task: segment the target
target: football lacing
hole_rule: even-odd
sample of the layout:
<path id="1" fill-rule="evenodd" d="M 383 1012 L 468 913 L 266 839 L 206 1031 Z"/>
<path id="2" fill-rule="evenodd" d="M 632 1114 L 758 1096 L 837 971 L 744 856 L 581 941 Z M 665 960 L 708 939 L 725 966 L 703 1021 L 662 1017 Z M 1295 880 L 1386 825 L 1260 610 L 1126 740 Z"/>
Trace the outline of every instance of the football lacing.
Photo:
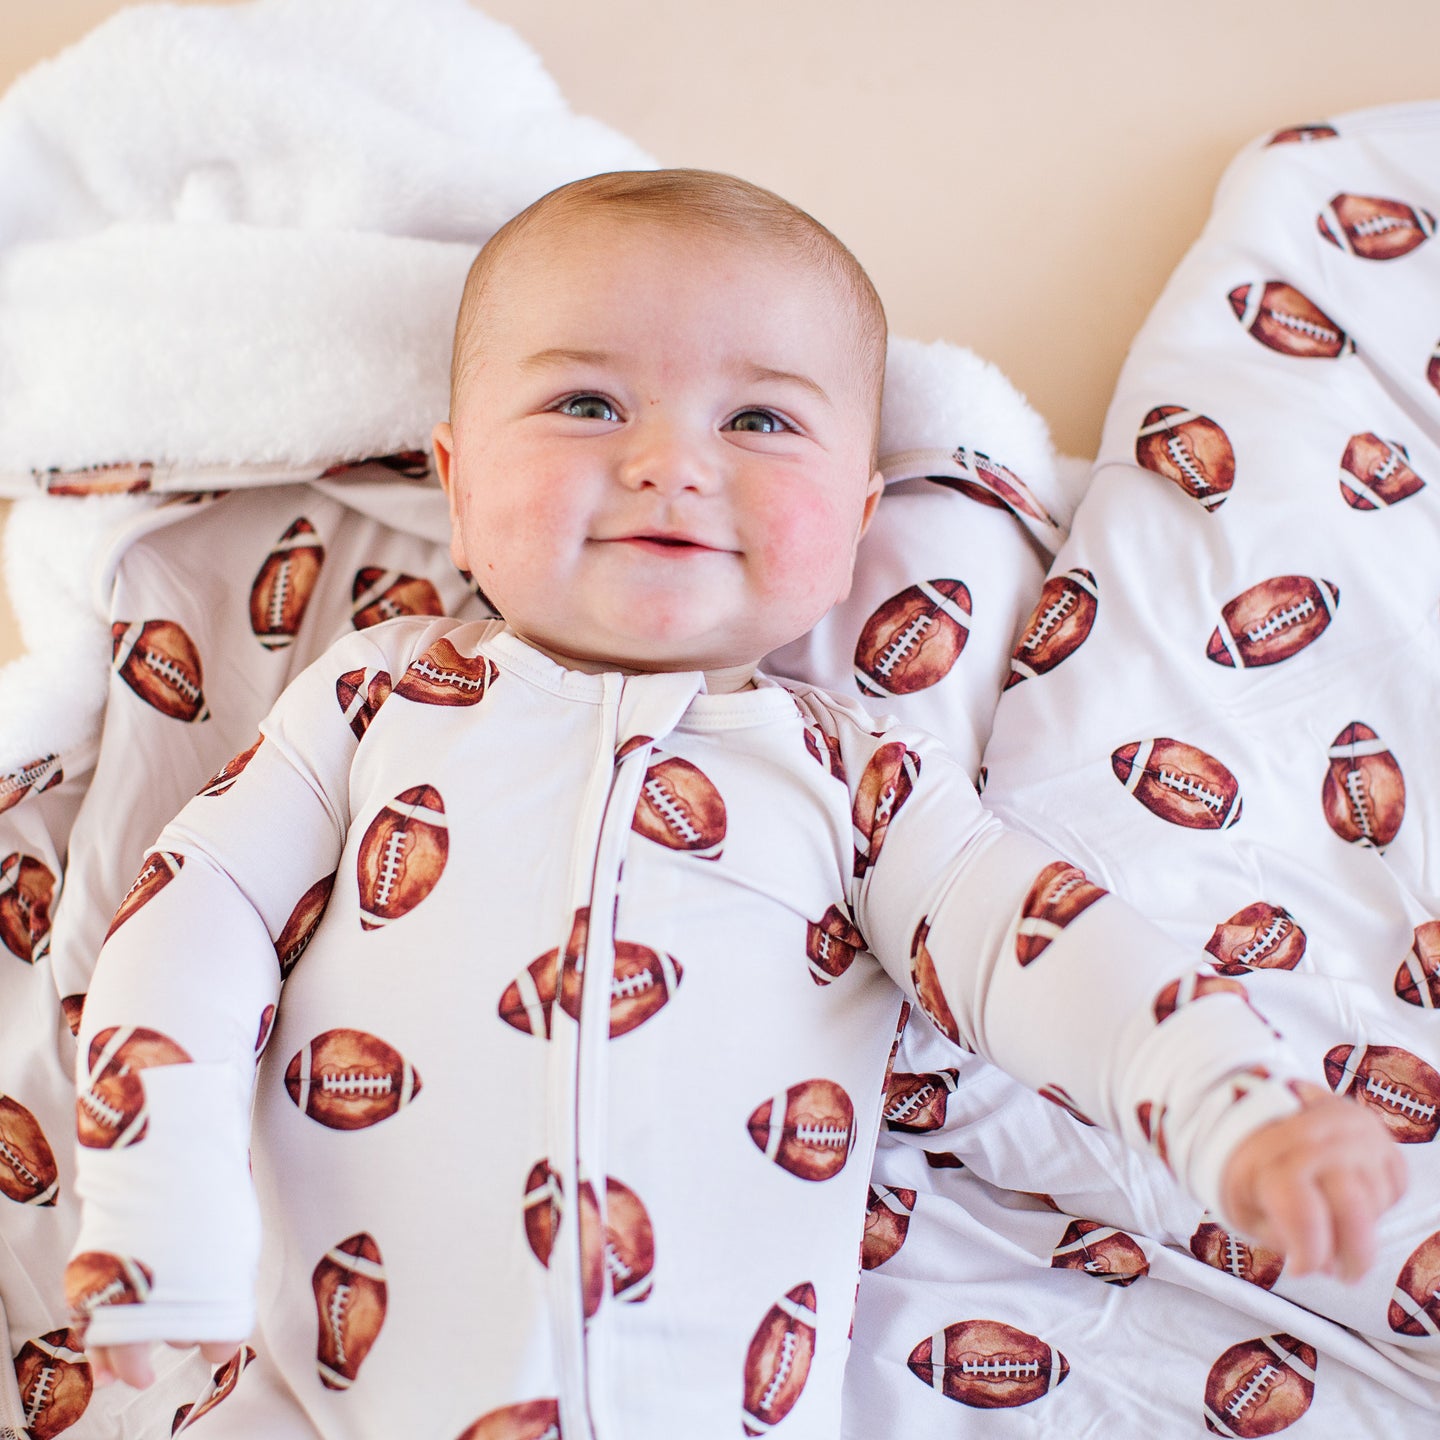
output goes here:
<path id="1" fill-rule="evenodd" d="M 1225 1231 L 1224 1242 L 1224 1268 L 1230 1273 L 1238 1278 L 1242 1278 L 1247 1256 L 1247 1248 L 1238 1241 L 1234 1235 Z"/>
<path id="2" fill-rule="evenodd" d="M 383 848 L 380 869 L 377 879 L 376 906 L 384 906 L 390 901 L 394 888 L 398 885 L 409 836 L 405 830 L 395 830 L 387 837 Z"/>
<path id="3" fill-rule="evenodd" d="M 1270 1390 L 1283 1379 L 1283 1371 L 1273 1363 L 1265 1362 L 1252 1377 L 1232 1398 L 1226 1406 L 1226 1414 L 1236 1419 L 1249 1405 L 1262 1403 Z"/>
<path id="4" fill-rule="evenodd" d="M 279 569 L 275 577 L 269 603 L 267 618 L 269 628 L 273 630 L 280 628 L 284 621 L 284 612 L 289 596 L 293 565 L 293 557 L 287 554 L 281 560 Z"/>
<path id="5" fill-rule="evenodd" d="M 648 967 L 623 978 L 617 974 L 612 976 L 611 988 L 612 1000 L 620 1000 L 632 998 L 645 992 L 654 987 L 657 982 L 655 975 Z"/>
<path id="6" fill-rule="evenodd" d="M 1341 338 L 1339 332 L 1319 324 L 1285 312 L 1267 307 L 1263 312 L 1281 326 L 1308 338 L 1328 342 L 1337 342 Z"/>
<path id="7" fill-rule="evenodd" d="M 335 1365 L 342 1368 L 346 1362 L 343 1326 L 351 1294 L 352 1287 L 344 1281 L 340 1281 L 332 1294 L 327 1307 L 327 1318 L 335 1354 Z"/>
<path id="8" fill-rule="evenodd" d="M 645 797 L 671 830 L 677 833 L 682 840 L 693 843 L 701 839 L 700 832 L 690 820 L 686 811 L 678 800 L 662 781 L 657 778 L 646 780 L 643 789 Z"/>
<path id="9" fill-rule="evenodd" d="M 897 788 L 893 783 L 882 790 L 877 800 L 874 815 L 874 822 L 877 826 L 883 821 L 887 821 L 896 803 Z"/>
<path id="10" fill-rule="evenodd" d="M 1276 948 L 1288 934 L 1291 928 L 1290 922 L 1282 916 L 1275 916 L 1264 928 L 1249 946 L 1242 947 L 1237 956 L 1238 961 L 1243 964 L 1250 964 L 1257 958 Z"/>
<path id="11" fill-rule="evenodd" d="M 56 757 L 48 756 L 35 762 L 24 765 L 18 770 L 0 776 L 0 801 L 16 791 L 25 789 L 38 782 Z"/>
<path id="12" fill-rule="evenodd" d="M 422 678 L 467 692 L 480 691 L 483 687 L 482 677 L 468 675 L 458 670 L 442 668 L 427 657 L 423 656 L 410 667 Z"/>
<path id="13" fill-rule="evenodd" d="M 200 688 L 188 676 L 178 663 L 154 650 L 145 650 L 143 657 L 143 664 L 160 679 L 180 693 L 185 698 L 192 701 L 198 700 L 200 696 Z"/>
<path id="14" fill-rule="evenodd" d="M 927 1082 L 921 1085 L 907 1096 L 899 1096 L 886 1107 L 885 1120 L 897 1123 L 908 1120 L 925 1106 L 936 1092 L 935 1087 Z"/>
<path id="15" fill-rule="evenodd" d="M 1397 450 L 1393 447 L 1387 444 L 1385 449 L 1384 458 L 1372 467 L 1368 478 L 1371 483 L 1385 481 L 1393 477 L 1399 469 L 1402 462 Z"/>
<path id="16" fill-rule="evenodd" d="M 1344 786 L 1350 805 L 1352 820 L 1365 839 L 1373 839 L 1372 803 L 1365 787 L 1363 772 L 1356 767 L 1346 771 Z"/>
<path id="17" fill-rule="evenodd" d="M 58 1379 L 58 1366 L 52 1362 L 43 1365 L 36 1376 L 31 1390 L 23 1397 L 25 1405 L 25 1422 L 28 1427 L 34 1427 L 37 1420 L 50 1401 L 52 1388 Z"/>
<path id="18" fill-rule="evenodd" d="M 848 1129 L 821 1122 L 801 1123 L 795 1125 L 794 1136 L 799 1143 L 815 1148 L 830 1149 L 839 1149 L 848 1147 L 849 1137 Z"/>
<path id="19" fill-rule="evenodd" d="M 1180 772 L 1173 772 L 1161 767 L 1157 773 L 1157 780 L 1162 787 L 1176 791 L 1189 799 L 1197 801 L 1213 812 L 1218 813 L 1224 809 L 1224 797 L 1217 792 L 1206 787 L 1203 783 Z"/>
<path id="20" fill-rule="evenodd" d="M 384 1096 L 390 1094 L 393 1088 L 393 1074 L 386 1074 L 348 1072 L 343 1074 L 328 1073 L 318 1077 L 322 1093 L 357 1098 Z"/>
<path id="21" fill-rule="evenodd" d="M 1427 1103 L 1401 1086 L 1383 1078 L 1371 1077 L 1365 1083 L 1364 1095 L 1373 1099 L 1386 1110 L 1400 1113 L 1407 1118 L 1428 1121 L 1436 1116 L 1436 1106 L 1432 1103 Z"/>
<path id="22" fill-rule="evenodd" d="M 607 1242 L 604 1248 L 604 1262 L 606 1270 L 612 1281 L 611 1293 L 624 1289 L 630 1282 L 635 1272 L 621 1257 L 616 1246 L 611 1242 Z"/>
<path id="23" fill-rule="evenodd" d="M 1358 237 L 1366 237 L 1382 234 L 1392 230 L 1410 227 L 1410 222 L 1400 217 L 1380 214 L 1368 219 L 1356 222 L 1352 227 L 1354 234 Z"/>
<path id="24" fill-rule="evenodd" d="M 1074 608 L 1077 602 L 1073 591 L 1064 588 L 1057 600 L 1045 609 L 1037 621 L 1035 626 L 1023 643 L 1027 650 L 1035 650 L 1047 639 L 1051 631 L 1057 628 Z"/>
<path id="25" fill-rule="evenodd" d="M 767 1410 L 772 1408 L 781 1389 L 787 1380 L 793 1368 L 797 1341 L 793 1332 L 788 1330 L 782 1336 L 780 1353 L 777 1358 L 775 1372 L 769 1384 L 760 1399 L 758 1409 Z"/>
<path id="26" fill-rule="evenodd" d="M 39 1177 L 32 1172 L 25 1163 L 22 1154 L 7 1141 L 0 1139 L 0 1157 L 21 1180 L 32 1188 L 39 1188 Z"/>
<path id="27" fill-rule="evenodd" d="M 125 1117 L 124 1111 L 105 1102 L 93 1089 L 88 1088 L 79 1092 L 78 1101 L 92 1116 L 104 1125 L 117 1127 Z"/>
<path id="28" fill-rule="evenodd" d="M 1047 890 L 1042 902 L 1046 908 L 1059 905 L 1078 889 L 1088 883 L 1084 873 L 1072 868 L 1067 871 Z"/>
<path id="29" fill-rule="evenodd" d="M 1302 600 L 1272 612 L 1257 626 L 1245 632 L 1248 639 L 1253 642 L 1265 640 L 1292 626 L 1308 619 L 1317 612 L 1313 597 L 1307 596 Z"/>
<path id="30" fill-rule="evenodd" d="M 125 1281 L 118 1277 L 97 1288 L 86 1293 L 79 1301 L 77 1308 L 86 1313 L 111 1303 L 123 1303 L 127 1288 Z"/>
<path id="31" fill-rule="evenodd" d="M 887 678 L 896 665 L 906 658 L 911 650 L 916 649 L 925 636 L 924 632 L 933 624 L 933 617 L 927 613 L 915 617 L 890 643 L 880 654 L 875 667 L 877 674 Z"/>
<path id="32" fill-rule="evenodd" d="M 1022 1380 L 1038 1378 L 1041 1370 L 1041 1362 L 1037 1360 L 1018 1360 L 1006 1357 L 991 1357 L 981 1360 L 961 1360 L 959 1368 L 963 1376 L 992 1380 Z"/>
<path id="33" fill-rule="evenodd" d="M 1210 483 L 1205 473 L 1186 445 L 1182 436 L 1173 433 L 1166 441 L 1166 451 L 1172 462 L 1193 485 L 1202 490 L 1210 488 Z"/>

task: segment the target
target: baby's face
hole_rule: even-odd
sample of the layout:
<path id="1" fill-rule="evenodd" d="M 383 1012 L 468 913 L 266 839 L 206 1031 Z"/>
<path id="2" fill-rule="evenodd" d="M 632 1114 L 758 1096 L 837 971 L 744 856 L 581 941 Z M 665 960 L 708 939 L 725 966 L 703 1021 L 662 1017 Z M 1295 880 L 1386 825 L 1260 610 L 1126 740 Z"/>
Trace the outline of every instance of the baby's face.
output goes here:
<path id="1" fill-rule="evenodd" d="M 786 252 L 645 221 L 590 215 L 567 227 L 551 226 L 503 261 L 485 299 L 478 357 L 449 424 L 436 429 L 437 461 L 451 501 L 454 560 L 470 572 L 517 633 L 564 662 L 592 669 L 713 669 L 752 662 L 806 631 L 848 590 L 856 545 L 881 487 L 870 465 L 873 397 L 854 357 L 852 306 L 842 288 Z"/>

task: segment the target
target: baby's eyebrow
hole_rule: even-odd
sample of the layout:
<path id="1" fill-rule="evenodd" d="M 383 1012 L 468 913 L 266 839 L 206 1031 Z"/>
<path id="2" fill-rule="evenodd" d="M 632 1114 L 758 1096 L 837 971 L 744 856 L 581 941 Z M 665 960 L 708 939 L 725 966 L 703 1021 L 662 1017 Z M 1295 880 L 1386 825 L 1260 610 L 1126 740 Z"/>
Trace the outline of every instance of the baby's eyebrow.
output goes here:
<path id="1" fill-rule="evenodd" d="M 827 393 L 818 382 L 806 375 L 751 363 L 741 368 L 741 378 L 749 383 L 778 382 L 796 384 L 811 392 L 828 406 L 833 403 Z"/>
<path id="2" fill-rule="evenodd" d="M 521 370 L 540 370 L 562 365 L 604 365 L 612 358 L 608 352 L 590 350 L 555 347 L 536 352 L 522 359 L 519 363 Z"/>

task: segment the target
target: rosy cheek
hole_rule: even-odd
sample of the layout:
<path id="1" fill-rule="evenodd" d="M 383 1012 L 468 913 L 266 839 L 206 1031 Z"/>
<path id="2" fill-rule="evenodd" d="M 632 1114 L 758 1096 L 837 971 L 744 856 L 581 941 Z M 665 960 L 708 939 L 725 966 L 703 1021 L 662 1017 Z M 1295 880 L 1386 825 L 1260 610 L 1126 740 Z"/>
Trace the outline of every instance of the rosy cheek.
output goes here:
<path id="1" fill-rule="evenodd" d="M 816 508 L 811 495 L 809 504 L 787 499 L 771 506 L 766 515 L 766 535 L 762 548 L 768 587 L 772 594 L 788 596 L 795 603 L 823 613 L 847 589 L 851 563 L 852 537 L 834 512 Z"/>

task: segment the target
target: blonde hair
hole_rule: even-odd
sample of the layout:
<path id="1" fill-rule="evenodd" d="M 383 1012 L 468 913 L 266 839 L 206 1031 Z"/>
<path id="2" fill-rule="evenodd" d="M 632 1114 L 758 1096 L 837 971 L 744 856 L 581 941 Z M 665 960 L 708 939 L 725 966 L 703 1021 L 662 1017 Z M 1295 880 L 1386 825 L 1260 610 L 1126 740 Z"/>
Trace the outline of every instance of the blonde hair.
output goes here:
<path id="1" fill-rule="evenodd" d="M 481 249 L 469 272 L 460 303 L 452 354 L 450 401 L 452 417 L 482 342 L 483 296 L 507 256 L 538 226 L 551 227 L 597 213 L 661 223 L 784 248 L 814 266 L 848 297 L 853 316 L 854 357 L 858 373 L 874 393 L 874 433 L 877 437 L 888 328 L 882 303 L 865 270 L 846 247 L 812 216 L 770 191 L 730 175 L 694 169 L 610 172 L 584 178 L 550 191 L 502 226 Z"/>

